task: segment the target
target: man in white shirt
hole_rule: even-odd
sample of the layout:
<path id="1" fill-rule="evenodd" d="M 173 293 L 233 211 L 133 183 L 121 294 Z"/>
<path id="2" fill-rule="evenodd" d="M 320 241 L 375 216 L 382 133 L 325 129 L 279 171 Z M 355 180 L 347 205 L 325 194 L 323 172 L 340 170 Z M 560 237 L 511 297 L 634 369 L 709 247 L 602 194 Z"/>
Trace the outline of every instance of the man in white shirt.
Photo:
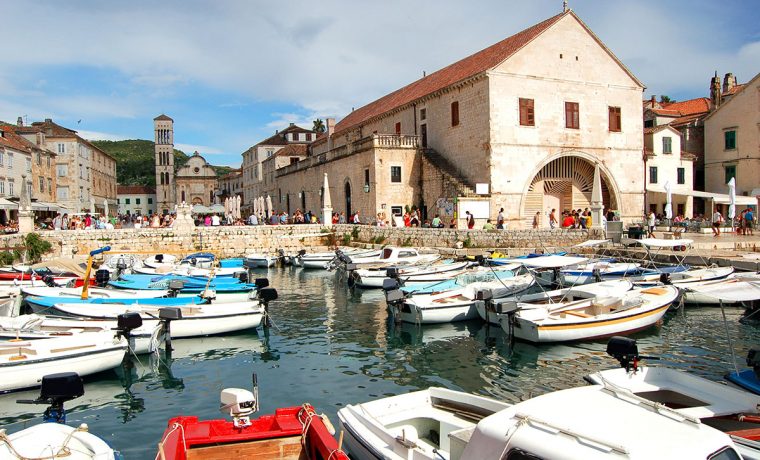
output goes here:
<path id="1" fill-rule="evenodd" d="M 721 232 L 720 231 L 720 226 L 723 221 L 723 217 L 720 212 L 716 209 L 712 217 L 712 229 L 714 236 L 715 237 L 716 237 L 720 236 Z"/>
<path id="2" fill-rule="evenodd" d="M 654 211 L 650 211 L 647 220 L 648 233 L 647 237 L 654 238 L 655 238 L 654 231 L 654 229 L 656 221 L 656 217 Z"/>
<path id="3" fill-rule="evenodd" d="M 220 219 L 218 215 L 216 214 L 215 213 L 212 217 L 212 226 L 219 226 L 220 224 Z"/>

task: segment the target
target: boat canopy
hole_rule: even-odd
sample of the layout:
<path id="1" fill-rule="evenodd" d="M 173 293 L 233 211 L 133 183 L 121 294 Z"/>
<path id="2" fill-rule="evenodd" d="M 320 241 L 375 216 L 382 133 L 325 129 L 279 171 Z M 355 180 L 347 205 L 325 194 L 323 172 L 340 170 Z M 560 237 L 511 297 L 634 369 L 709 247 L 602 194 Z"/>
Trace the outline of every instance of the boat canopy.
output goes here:
<path id="1" fill-rule="evenodd" d="M 760 282 L 756 281 L 743 281 L 739 278 L 725 280 L 711 284 L 706 284 L 691 286 L 688 289 L 705 296 L 728 302 L 746 302 L 760 299 Z"/>
<path id="2" fill-rule="evenodd" d="M 569 256 L 551 255 L 521 259 L 507 259 L 505 260 L 511 263 L 518 263 L 530 268 L 561 268 L 580 264 L 588 261 L 588 259 L 584 257 Z"/>
<path id="3" fill-rule="evenodd" d="M 668 239 L 648 238 L 637 241 L 641 244 L 648 247 L 663 248 L 669 248 L 683 246 L 687 246 L 692 245 L 694 241 L 690 239 Z"/>
<path id="4" fill-rule="evenodd" d="M 602 240 L 588 240 L 584 242 L 575 245 L 572 247 L 579 248 L 588 247 L 592 247 L 608 243 L 612 240 L 606 239 Z"/>

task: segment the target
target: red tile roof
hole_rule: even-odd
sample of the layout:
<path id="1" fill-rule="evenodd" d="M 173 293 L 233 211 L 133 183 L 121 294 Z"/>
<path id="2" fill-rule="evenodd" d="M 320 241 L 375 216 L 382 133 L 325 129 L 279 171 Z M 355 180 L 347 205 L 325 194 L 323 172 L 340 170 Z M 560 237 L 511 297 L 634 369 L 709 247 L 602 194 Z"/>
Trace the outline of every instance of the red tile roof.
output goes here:
<path id="1" fill-rule="evenodd" d="M 13 127 L 9 125 L 0 125 L 0 131 L 2 131 L 2 136 L 0 136 L 0 145 L 11 148 L 19 151 L 31 153 L 30 142 L 14 132 Z"/>
<path id="2" fill-rule="evenodd" d="M 732 95 L 736 93 L 742 89 L 746 84 L 738 84 L 736 85 L 728 91 L 722 93 L 723 96 Z"/>
<path id="3" fill-rule="evenodd" d="M 138 185 L 118 185 L 117 190 L 117 195 L 125 195 L 148 194 L 156 194 L 154 187 Z"/>
<path id="4" fill-rule="evenodd" d="M 568 10 L 522 31 L 495 44 L 416 81 L 358 109 L 354 110 L 339 122 L 334 129 L 336 133 L 340 132 L 365 122 L 370 119 L 454 84 L 475 76 L 496 66 L 514 54 L 566 15 L 572 13 Z"/>
<path id="5" fill-rule="evenodd" d="M 308 144 L 290 144 L 285 147 L 279 150 L 274 154 L 270 157 L 264 160 L 265 161 L 271 160 L 276 157 L 285 156 L 296 156 L 305 157 L 307 156 Z"/>
<path id="6" fill-rule="evenodd" d="M 274 145 L 287 145 L 292 142 L 286 139 L 285 135 L 292 132 L 303 133 L 307 133 L 318 134 L 314 132 L 314 131 L 300 127 L 294 124 L 292 124 L 285 129 L 276 133 L 272 136 L 256 144 L 247 150 L 250 150 L 257 146 Z M 316 134 L 313 139 L 319 138 Z"/>
<path id="7" fill-rule="evenodd" d="M 679 112 L 681 116 L 709 112 L 710 108 L 710 98 L 702 97 L 694 99 L 678 102 L 667 103 L 662 105 L 664 109 L 671 110 Z"/>
<path id="8" fill-rule="evenodd" d="M 159 121 L 157 120 L 166 121 L 174 121 L 173 119 L 164 114 L 162 114 L 154 118 L 154 121 Z"/>
<path id="9" fill-rule="evenodd" d="M 663 116 L 678 117 L 682 114 L 676 110 L 662 109 L 648 109 L 650 110 L 657 115 Z"/>

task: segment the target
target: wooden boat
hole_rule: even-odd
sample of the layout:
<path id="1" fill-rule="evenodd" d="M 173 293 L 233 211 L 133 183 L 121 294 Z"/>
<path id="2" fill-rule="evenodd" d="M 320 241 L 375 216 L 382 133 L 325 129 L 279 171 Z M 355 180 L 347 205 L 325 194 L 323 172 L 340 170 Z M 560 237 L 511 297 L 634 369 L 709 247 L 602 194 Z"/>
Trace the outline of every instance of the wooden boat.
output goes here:
<path id="1" fill-rule="evenodd" d="M 493 399 L 441 388 L 432 387 L 428 389 L 353 405 L 348 405 L 338 411 L 339 422 L 345 434 L 346 447 L 353 458 L 437 460 L 447 458 L 455 441 L 451 437 L 455 433 L 474 429 L 479 421 L 510 406 L 511 405 Z M 473 458 L 500 458 L 494 457 L 468 457 Z"/>
<path id="2" fill-rule="evenodd" d="M 77 318 L 51 317 L 33 314 L 14 317 L 0 317 L 0 338 L 30 340 L 77 336 L 89 334 L 95 332 L 110 332 L 111 334 L 120 329 L 119 320 L 89 320 Z M 143 325 L 140 318 L 140 324 L 126 334 L 130 351 L 137 354 L 150 353 L 155 352 L 163 341 L 164 325 L 159 322 L 154 322 L 150 325 Z"/>
<path id="3" fill-rule="evenodd" d="M 502 305 L 506 306 L 509 311 L 509 304 L 521 303 L 521 308 L 528 308 L 532 305 L 541 305 L 567 303 L 601 296 L 602 297 L 621 294 L 633 288 L 631 281 L 623 279 L 618 280 L 611 280 L 554 290 L 508 297 L 487 302 L 476 302 L 476 308 L 481 319 L 495 325 L 499 325 L 502 314 L 497 313 L 497 310 L 502 310 Z"/>
<path id="4" fill-rule="evenodd" d="M 467 273 L 467 269 L 472 266 L 473 262 L 450 262 L 430 265 L 418 265 L 371 269 L 358 269 L 351 272 L 350 280 L 354 286 L 365 288 L 382 288 L 385 280 L 397 279 L 405 285 L 416 284 L 425 284 L 442 281 L 453 278 L 459 275 Z"/>
<path id="5" fill-rule="evenodd" d="M 76 428 L 65 425 L 66 415 L 63 404 L 84 394 L 82 379 L 75 373 L 69 372 L 42 376 L 40 396 L 35 400 L 19 402 L 49 405 L 41 423 L 9 435 L 3 434 L 0 443 L 0 459 L 45 459 L 64 458 L 73 460 L 94 459 L 102 460 L 120 458 L 119 453 L 114 451 L 106 442 L 89 432 L 89 428 L 85 423 Z"/>
<path id="6" fill-rule="evenodd" d="M 42 376 L 63 370 L 72 371 L 84 376 L 112 369 L 120 365 L 128 348 L 128 341 L 122 337 L 115 337 L 112 331 L 82 335 L 52 338 L 43 340 L 25 340 L 0 342 L 0 392 L 40 386 Z"/>
<path id="7" fill-rule="evenodd" d="M 659 286 L 632 290 L 611 296 L 597 296 L 570 302 L 542 305 L 515 303 L 513 312 L 501 317 L 499 322 L 507 334 L 514 334 L 515 338 L 532 342 L 554 342 L 588 340 L 635 332 L 652 326 L 663 317 L 669 307 L 678 297 L 678 289 L 673 286 Z"/>
<path id="8" fill-rule="evenodd" d="M 88 298 L 119 299 L 130 298 L 134 299 L 139 298 L 156 298 L 169 296 L 170 290 L 120 290 L 90 287 L 88 290 Z M 81 298 L 82 294 L 82 287 L 76 287 L 28 286 L 21 289 L 22 293 L 27 296 L 49 297 L 70 298 Z"/>
<path id="9" fill-rule="evenodd" d="M 607 346 L 607 353 L 619 361 L 621 367 L 593 373 L 585 378 L 591 383 L 603 385 L 625 391 L 629 394 L 654 405 L 665 408 L 680 417 L 718 429 L 734 436 L 752 441 L 760 441 L 760 395 L 712 381 L 688 372 L 665 367 L 653 367 L 640 365 L 640 360 L 651 359 L 639 355 L 636 340 L 624 337 L 612 337 Z"/>
<path id="10" fill-rule="evenodd" d="M 280 459 L 300 459 L 349 460 L 330 431 L 332 427 L 326 417 L 317 414 L 311 405 L 305 404 L 301 406 L 276 409 L 274 414 L 263 415 L 256 418 L 250 416 L 259 410 L 258 391 L 254 375 L 254 392 L 237 388 L 224 389 L 221 394 L 222 410 L 231 416 L 233 420 L 201 420 L 193 416 L 181 416 L 170 419 L 158 447 L 156 459 L 163 460 L 225 459 L 232 458 Z"/>
<path id="11" fill-rule="evenodd" d="M 495 298 L 510 296 L 528 289 L 535 283 L 535 278 L 529 274 L 525 274 L 503 278 L 497 278 L 491 281 L 482 281 L 474 282 L 460 288 L 433 294 L 416 294 L 399 302 L 389 302 L 390 311 L 395 320 L 423 324 L 429 324 L 459 321 L 477 318 L 478 314 L 475 306 L 478 301 L 477 295 L 478 291 L 489 290 Z"/>

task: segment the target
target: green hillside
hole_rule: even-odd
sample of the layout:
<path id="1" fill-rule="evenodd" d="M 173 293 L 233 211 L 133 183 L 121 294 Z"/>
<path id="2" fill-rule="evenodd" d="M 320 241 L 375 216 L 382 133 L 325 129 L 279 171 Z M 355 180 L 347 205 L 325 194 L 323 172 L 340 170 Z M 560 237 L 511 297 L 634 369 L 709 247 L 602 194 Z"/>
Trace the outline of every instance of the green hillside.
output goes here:
<path id="1" fill-rule="evenodd" d="M 154 142 L 146 140 L 132 140 L 116 141 L 96 140 L 91 143 L 113 156 L 117 161 L 117 180 L 119 185 L 140 185 L 155 186 L 154 147 Z M 175 168 L 184 165 L 188 158 L 184 152 L 174 149 L 174 156 Z"/>

